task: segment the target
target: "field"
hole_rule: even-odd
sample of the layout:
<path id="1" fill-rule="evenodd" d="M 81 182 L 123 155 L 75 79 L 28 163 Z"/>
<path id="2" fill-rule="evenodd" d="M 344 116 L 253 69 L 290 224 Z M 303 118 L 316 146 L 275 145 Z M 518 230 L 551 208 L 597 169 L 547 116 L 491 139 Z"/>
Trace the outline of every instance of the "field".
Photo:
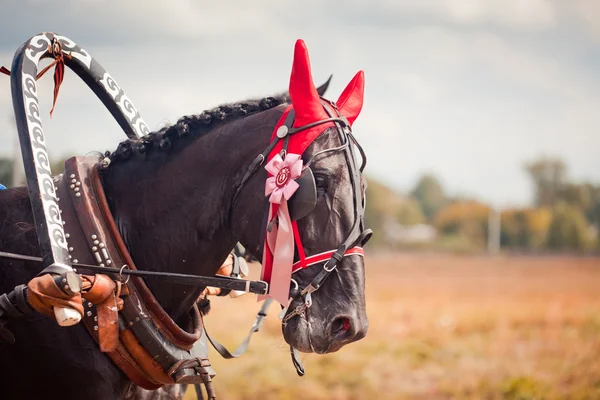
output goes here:
<path id="1" fill-rule="evenodd" d="M 367 300 L 370 328 L 366 338 L 330 355 L 303 355 L 307 375 L 302 378 L 297 376 L 290 360 L 288 348 L 282 338 L 276 307 L 272 309 L 263 329 L 255 335 L 248 351 L 241 359 L 224 360 L 212 350 L 211 360 L 216 371 L 215 385 L 219 399 L 566 399 L 600 399 L 600 258 L 503 256 L 497 257 L 412 254 L 392 254 L 367 256 Z M 229 346 L 237 345 L 252 324 L 258 306 L 254 297 L 245 296 L 240 299 L 213 299 L 213 310 L 207 319 L 208 331 Z M 185 399 L 194 399 L 189 391 Z"/>

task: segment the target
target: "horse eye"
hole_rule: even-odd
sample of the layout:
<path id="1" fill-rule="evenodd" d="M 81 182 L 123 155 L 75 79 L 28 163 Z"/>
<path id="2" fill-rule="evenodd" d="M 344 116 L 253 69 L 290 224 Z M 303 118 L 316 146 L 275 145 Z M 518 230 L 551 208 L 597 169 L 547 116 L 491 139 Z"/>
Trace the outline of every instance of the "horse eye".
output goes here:
<path id="1" fill-rule="evenodd" d="M 320 189 L 325 189 L 327 185 L 327 180 L 325 177 L 321 176 L 315 176 L 315 183 L 317 188 Z"/>

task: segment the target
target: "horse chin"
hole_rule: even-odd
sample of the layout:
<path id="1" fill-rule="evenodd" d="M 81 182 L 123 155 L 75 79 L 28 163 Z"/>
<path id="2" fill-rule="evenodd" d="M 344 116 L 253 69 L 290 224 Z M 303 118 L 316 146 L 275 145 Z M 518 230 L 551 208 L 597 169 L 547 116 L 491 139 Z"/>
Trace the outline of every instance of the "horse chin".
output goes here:
<path id="1" fill-rule="evenodd" d="M 296 317 L 288 322 L 286 326 L 282 327 L 284 339 L 290 345 L 299 351 L 306 353 L 311 353 L 315 352 L 312 347 L 309 335 L 310 335 L 310 331 L 308 323 L 306 319 L 301 317 Z"/>

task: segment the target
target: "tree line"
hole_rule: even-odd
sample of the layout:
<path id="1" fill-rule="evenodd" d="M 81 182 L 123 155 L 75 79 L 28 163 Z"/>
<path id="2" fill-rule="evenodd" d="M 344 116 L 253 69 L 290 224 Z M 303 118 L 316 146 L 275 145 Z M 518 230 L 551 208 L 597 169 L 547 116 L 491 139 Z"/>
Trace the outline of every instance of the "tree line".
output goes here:
<path id="1" fill-rule="evenodd" d="M 525 164 L 524 171 L 530 178 L 535 199 L 530 207 L 495 210 L 488 204 L 476 199 L 449 196 L 436 176 L 429 174 L 423 176 L 409 192 L 403 195 L 397 193 L 373 179 L 368 179 L 366 220 L 379 234 L 374 236 L 374 244 L 379 246 L 402 247 L 408 244 L 395 242 L 386 235 L 386 226 L 391 222 L 401 226 L 413 226 L 417 224 L 429 224 L 437 229 L 437 237 L 434 242 L 418 245 L 428 247 L 439 247 L 446 249 L 481 250 L 487 245 L 489 232 L 490 216 L 499 212 L 500 230 L 500 244 L 502 249 L 525 251 L 600 251 L 598 233 L 600 226 L 600 185 L 589 182 L 576 182 L 569 180 L 567 165 L 561 159 L 544 157 Z"/>
<path id="2" fill-rule="evenodd" d="M 569 179 L 567 166 L 562 160 L 555 158 L 541 158 L 524 165 L 524 171 L 530 178 L 534 195 L 534 202 L 530 207 L 493 210 L 491 206 L 476 199 L 448 195 L 439 179 L 430 173 L 422 176 L 408 193 L 400 194 L 371 177 L 367 178 L 367 197 L 366 222 L 375 232 L 371 244 L 381 247 L 401 247 L 409 245 L 396 242 L 386 234 L 390 223 L 405 227 L 426 224 L 436 228 L 437 237 L 433 242 L 417 245 L 427 247 L 436 247 L 449 250 L 482 250 L 488 242 L 490 213 L 500 212 L 500 248 L 524 251 L 600 251 L 598 232 L 600 228 L 600 185 L 588 182 L 574 182 Z M 7 158 L 0 158 L 0 183 L 7 186 L 24 185 L 24 182 L 13 182 L 13 161 Z M 64 160 L 58 159 L 51 164 L 52 172 L 59 175 L 64 169 Z"/>

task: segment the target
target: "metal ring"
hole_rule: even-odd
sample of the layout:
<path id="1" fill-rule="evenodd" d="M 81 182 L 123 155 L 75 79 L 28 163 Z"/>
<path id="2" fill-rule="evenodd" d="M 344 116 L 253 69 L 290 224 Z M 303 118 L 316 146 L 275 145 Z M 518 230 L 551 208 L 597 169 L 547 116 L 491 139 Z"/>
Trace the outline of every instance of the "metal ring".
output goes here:
<path id="1" fill-rule="evenodd" d="M 125 268 L 127 268 L 129 269 L 127 265 L 125 264 L 120 268 L 119 275 L 121 277 L 121 281 L 123 281 L 123 277 L 122 273 Z M 131 277 L 131 275 L 128 275 L 126 280 L 122 283 L 125 284 L 127 284 L 129 281 Z"/>
<path id="2" fill-rule="evenodd" d="M 295 286 L 294 290 L 298 290 L 299 289 L 299 285 L 298 284 L 292 277 L 291 280 L 294 284 Z"/>

